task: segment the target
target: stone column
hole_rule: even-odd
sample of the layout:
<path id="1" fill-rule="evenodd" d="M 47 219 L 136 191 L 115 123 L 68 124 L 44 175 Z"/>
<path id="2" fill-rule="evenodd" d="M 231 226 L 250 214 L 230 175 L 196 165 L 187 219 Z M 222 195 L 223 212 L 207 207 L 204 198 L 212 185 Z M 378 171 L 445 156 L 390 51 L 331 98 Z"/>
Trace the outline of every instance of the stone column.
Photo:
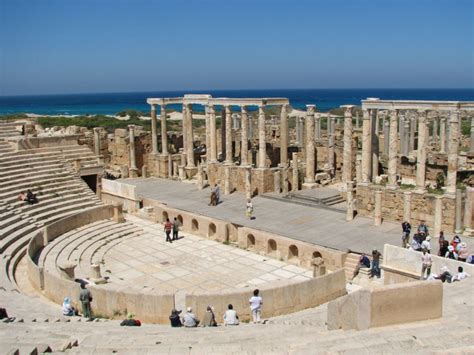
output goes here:
<path id="1" fill-rule="evenodd" d="M 198 163 L 197 169 L 197 184 L 198 190 L 202 190 L 204 186 L 204 173 L 203 168 L 201 163 Z"/>
<path id="2" fill-rule="evenodd" d="M 415 150 L 415 134 L 416 130 L 417 120 L 416 116 L 415 116 L 411 118 L 410 123 L 410 146 L 409 151 L 412 152 Z"/>
<path id="3" fill-rule="evenodd" d="M 379 133 L 377 125 L 378 109 L 370 110 L 372 129 L 372 181 L 379 175 Z"/>
<path id="4" fill-rule="evenodd" d="M 433 120 L 433 134 L 432 139 L 433 137 L 433 142 L 436 146 L 438 143 L 438 121 L 439 117 L 437 115 Z"/>
<path id="5" fill-rule="evenodd" d="M 128 125 L 129 131 L 129 147 L 130 161 L 130 165 L 129 172 L 131 177 L 137 177 L 138 175 L 138 170 L 136 164 L 135 142 L 135 132 L 134 134 L 135 126 L 133 125 Z"/>
<path id="6" fill-rule="evenodd" d="M 241 166 L 244 166 L 248 165 L 248 116 L 247 107 L 245 106 L 241 106 Z"/>
<path id="7" fill-rule="evenodd" d="M 377 189 L 374 193 L 374 226 L 380 226 L 382 222 L 382 191 Z"/>
<path id="8" fill-rule="evenodd" d="M 246 199 L 250 199 L 252 197 L 251 188 L 251 167 L 245 167 L 245 178 L 244 176 L 245 189 Z"/>
<path id="9" fill-rule="evenodd" d="M 179 165 L 177 161 L 172 160 L 172 168 L 173 176 L 171 176 L 175 179 L 178 179 L 179 175 L 178 176 L 179 170 L 179 166 L 177 165 Z"/>
<path id="10" fill-rule="evenodd" d="M 93 127 L 94 137 L 94 151 L 96 156 L 101 156 L 101 152 L 100 137 L 100 132 L 101 128 L 97 127 L 95 127 L 94 129 Z"/>
<path id="11" fill-rule="evenodd" d="M 474 187 L 468 187 L 470 186 L 466 187 L 466 199 L 465 203 L 464 222 L 465 232 L 464 230 L 464 235 L 470 236 L 474 236 Z"/>
<path id="12" fill-rule="evenodd" d="M 346 214 L 346 221 L 350 221 L 354 219 L 354 203 L 353 199 L 354 183 L 353 181 L 348 181 L 346 184 L 347 191 L 347 195 L 346 206 L 347 207 Z"/>
<path id="13" fill-rule="evenodd" d="M 458 234 L 462 233 L 462 190 L 460 189 L 456 189 L 456 196 L 455 217 L 455 228 L 454 233 Z"/>
<path id="14" fill-rule="evenodd" d="M 216 116 L 215 109 L 214 105 L 209 105 L 209 109 L 210 129 L 210 162 L 212 163 L 216 163 L 217 161 L 217 147 L 216 126 Z"/>
<path id="15" fill-rule="evenodd" d="M 193 168 L 195 167 L 194 156 L 193 133 L 192 110 L 192 106 L 191 104 L 187 104 L 186 110 L 187 132 L 186 136 L 187 136 L 186 156 L 187 158 L 187 168 Z"/>
<path id="16" fill-rule="evenodd" d="M 229 195 L 231 191 L 231 182 L 230 173 L 231 175 L 230 167 L 231 166 L 228 165 L 224 166 L 224 195 Z"/>
<path id="17" fill-rule="evenodd" d="M 297 147 L 300 147 L 301 144 L 300 139 L 300 121 L 299 117 L 295 117 L 295 143 Z"/>
<path id="18" fill-rule="evenodd" d="M 280 125 L 280 166 L 286 167 L 288 163 L 288 106 L 289 105 L 285 104 L 281 106 Z"/>
<path id="19" fill-rule="evenodd" d="M 403 221 L 405 221 L 411 223 L 411 204 L 412 192 L 406 191 L 408 192 L 404 192 L 403 198 L 404 196 L 403 204 L 404 202 L 403 209 Z"/>
<path id="20" fill-rule="evenodd" d="M 403 135 L 404 133 L 403 142 L 403 154 L 404 156 L 408 156 L 409 154 L 409 144 L 410 124 L 408 120 L 405 120 L 404 123 L 404 128 Z"/>
<path id="21" fill-rule="evenodd" d="M 183 103 L 182 106 L 182 126 L 183 144 L 183 151 L 186 152 L 187 150 L 187 113 L 186 104 Z"/>
<path id="22" fill-rule="evenodd" d="M 233 114 L 235 115 L 232 115 L 232 129 L 237 130 L 241 127 L 239 127 L 239 122 L 237 114 Z"/>
<path id="23" fill-rule="evenodd" d="M 315 105 L 307 105 L 306 128 L 306 133 L 307 137 L 306 140 L 306 170 L 305 185 L 310 188 L 314 186 L 315 182 L 315 153 L 314 130 L 314 121 Z"/>
<path id="24" fill-rule="evenodd" d="M 292 191 L 297 191 L 298 189 L 299 182 L 298 169 L 298 160 L 297 153 L 292 153 Z"/>
<path id="25" fill-rule="evenodd" d="M 441 229 L 442 217 L 442 201 L 441 197 L 437 196 L 435 199 L 434 221 L 433 236 L 437 237 L 440 233 Z"/>
<path id="26" fill-rule="evenodd" d="M 248 124 L 248 135 L 250 140 L 253 140 L 254 130 L 254 123 L 251 115 L 247 118 L 249 119 Z"/>
<path id="27" fill-rule="evenodd" d="M 372 154 L 371 131 L 371 125 L 369 111 L 366 109 L 363 110 L 362 145 L 362 183 L 370 183 L 372 178 Z"/>
<path id="28" fill-rule="evenodd" d="M 171 153 L 170 155 L 169 153 L 168 158 L 168 178 L 171 179 L 173 178 L 174 174 L 177 174 L 177 170 L 175 173 L 174 170 L 174 164 Z"/>
<path id="29" fill-rule="evenodd" d="M 274 192 L 279 193 L 281 192 L 281 181 L 280 172 L 281 171 L 277 170 L 273 173 L 274 181 Z"/>
<path id="30" fill-rule="evenodd" d="M 386 157 L 387 156 L 389 155 L 390 137 L 390 122 L 388 118 L 387 117 L 384 121 L 383 131 L 384 137 L 384 149 L 383 153 Z"/>
<path id="31" fill-rule="evenodd" d="M 266 162 L 266 147 L 265 124 L 265 116 L 264 107 L 263 105 L 259 105 L 258 123 L 259 141 L 258 164 L 258 168 L 265 168 Z"/>
<path id="32" fill-rule="evenodd" d="M 418 110 L 418 143 L 417 152 L 416 175 L 416 188 L 418 192 L 425 192 L 426 163 L 426 159 L 427 137 L 427 133 L 426 120 L 427 112 L 424 110 Z"/>
<path id="33" fill-rule="evenodd" d="M 460 111 L 456 110 L 451 112 L 449 121 L 450 125 L 450 131 L 448 149 L 448 168 L 446 186 L 446 194 L 455 195 L 456 191 L 457 174 L 458 166 L 459 135 L 459 123 Z"/>
<path id="34" fill-rule="evenodd" d="M 211 160 L 211 151 L 210 153 L 211 147 L 211 142 L 210 144 L 211 138 L 210 139 L 211 134 L 210 121 L 210 116 L 209 107 L 207 104 L 204 109 L 205 109 L 205 128 L 206 140 L 205 138 L 206 144 L 206 163 L 209 163 Z"/>
<path id="35" fill-rule="evenodd" d="M 168 138 L 167 131 L 166 110 L 166 105 L 162 103 L 161 108 L 161 112 L 160 116 L 161 122 L 161 130 L 162 150 L 162 155 L 168 155 Z M 155 139 L 157 138 L 154 135 Z"/>
<path id="36" fill-rule="evenodd" d="M 289 177 L 288 176 L 288 168 L 286 167 L 282 169 L 282 181 L 283 179 L 282 186 L 282 193 L 284 194 L 288 194 L 288 181 Z"/>
<path id="37" fill-rule="evenodd" d="M 118 223 L 122 223 L 125 222 L 125 219 L 123 215 L 123 208 L 122 204 L 118 203 L 119 202 L 114 202 L 113 205 L 113 220 Z"/>
<path id="38" fill-rule="evenodd" d="M 440 153 L 446 153 L 446 119 L 444 116 L 440 118 Z"/>
<path id="39" fill-rule="evenodd" d="M 470 150 L 471 154 L 474 154 L 474 117 L 471 117 L 471 124 L 470 129 L 471 127 L 470 136 Z"/>
<path id="40" fill-rule="evenodd" d="M 398 123 L 399 129 L 400 149 L 400 151 L 401 155 L 404 155 L 405 149 L 405 121 L 408 121 L 408 117 L 399 115 L 399 125 Z"/>
<path id="41" fill-rule="evenodd" d="M 343 142 L 344 140 L 343 153 L 343 167 L 342 181 L 348 184 L 350 182 L 353 180 L 352 171 L 353 162 L 352 160 L 353 156 L 352 147 L 352 135 L 353 131 L 352 122 L 353 105 L 345 105 L 340 107 L 344 109 L 344 135 Z"/>
<path id="42" fill-rule="evenodd" d="M 319 113 L 316 113 L 315 116 L 315 138 L 316 140 L 320 140 L 321 138 L 321 118 Z"/>
<path id="43" fill-rule="evenodd" d="M 335 175 L 335 135 L 334 133 L 330 133 L 328 139 L 328 145 L 327 149 L 328 155 L 328 161 L 329 173 L 332 179 Z"/>
<path id="44" fill-rule="evenodd" d="M 388 158 L 389 158 L 388 165 L 388 184 L 387 188 L 393 189 L 397 187 L 397 172 L 398 140 L 398 134 L 397 130 L 398 124 L 398 110 L 392 110 L 390 113 L 389 143 L 389 147 Z"/>
<path id="45" fill-rule="evenodd" d="M 152 143 L 152 154 L 157 156 L 158 152 L 157 129 L 157 122 L 156 107 L 155 103 L 150 105 L 151 109 L 151 123 Z"/>
<path id="46" fill-rule="evenodd" d="M 231 108 L 228 104 L 225 108 L 226 116 L 225 114 L 226 119 L 225 140 L 225 164 L 231 164 L 233 163 L 232 154 L 232 113 Z"/>
<path id="47" fill-rule="evenodd" d="M 357 112 L 356 115 L 356 129 L 359 129 L 360 125 L 360 123 L 359 120 L 360 122 L 359 112 Z"/>
<path id="48" fill-rule="evenodd" d="M 147 171 L 147 165 L 143 165 L 142 168 L 142 178 L 146 178 L 148 174 Z"/>

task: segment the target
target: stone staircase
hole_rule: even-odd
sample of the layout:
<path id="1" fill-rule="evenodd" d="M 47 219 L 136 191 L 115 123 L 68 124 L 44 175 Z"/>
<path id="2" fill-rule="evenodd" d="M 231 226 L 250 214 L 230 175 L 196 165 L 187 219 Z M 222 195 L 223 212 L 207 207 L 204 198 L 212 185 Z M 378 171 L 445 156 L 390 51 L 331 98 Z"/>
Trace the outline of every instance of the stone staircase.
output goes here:
<path id="1" fill-rule="evenodd" d="M 319 198 L 320 197 L 309 196 L 299 193 L 295 193 L 291 192 L 285 195 L 274 193 L 269 193 L 261 195 L 261 197 L 294 204 L 301 205 L 309 207 L 326 209 L 337 212 L 342 213 L 346 213 L 345 208 L 341 208 L 341 206 L 345 201 L 339 194 L 331 196 Z"/>
<path id="2" fill-rule="evenodd" d="M 21 134 L 21 131 L 19 131 L 15 128 L 18 126 L 18 122 L 1 121 L 0 122 L 0 139 L 4 138 L 5 137 L 17 136 Z"/>

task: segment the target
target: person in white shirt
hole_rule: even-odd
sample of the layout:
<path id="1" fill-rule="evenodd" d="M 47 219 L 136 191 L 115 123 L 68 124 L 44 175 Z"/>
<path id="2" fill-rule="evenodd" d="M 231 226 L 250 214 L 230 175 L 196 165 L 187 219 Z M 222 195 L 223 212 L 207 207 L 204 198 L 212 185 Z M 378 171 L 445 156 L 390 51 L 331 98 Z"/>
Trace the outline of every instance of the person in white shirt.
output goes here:
<path id="1" fill-rule="evenodd" d="M 188 307 L 186 312 L 183 317 L 183 325 L 186 327 L 197 327 L 199 323 L 199 321 L 196 317 L 194 313 L 192 313 L 192 308 L 190 307 Z"/>
<path id="2" fill-rule="evenodd" d="M 470 277 L 470 275 L 464 271 L 462 266 L 459 266 L 458 269 L 458 274 L 453 278 L 453 282 L 458 281 L 460 281 L 468 277 Z"/>
<path id="3" fill-rule="evenodd" d="M 233 311 L 233 305 L 231 304 L 228 305 L 228 309 L 225 313 L 223 318 L 224 320 L 224 324 L 225 326 L 230 325 L 238 325 L 239 323 L 239 321 L 237 313 L 234 309 Z"/>
<path id="4" fill-rule="evenodd" d="M 421 247 L 421 248 L 426 250 L 429 253 L 431 253 L 431 246 L 430 242 L 431 238 L 429 235 L 423 242 L 422 240 Z"/>
<path id="5" fill-rule="evenodd" d="M 262 306 L 263 304 L 262 299 L 263 298 L 259 296 L 259 290 L 255 289 L 253 293 L 253 295 L 249 300 L 250 307 L 252 314 L 254 324 L 255 323 L 260 323 L 260 319 Z"/>
<path id="6" fill-rule="evenodd" d="M 426 249 L 423 249 L 422 252 L 421 259 L 422 263 L 421 278 L 419 279 L 423 280 L 425 277 L 424 278 L 425 271 L 426 269 L 427 275 L 426 274 L 427 279 L 430 275 L 431 271 L 432 260 L 431 255 L 426 252 Z"/>

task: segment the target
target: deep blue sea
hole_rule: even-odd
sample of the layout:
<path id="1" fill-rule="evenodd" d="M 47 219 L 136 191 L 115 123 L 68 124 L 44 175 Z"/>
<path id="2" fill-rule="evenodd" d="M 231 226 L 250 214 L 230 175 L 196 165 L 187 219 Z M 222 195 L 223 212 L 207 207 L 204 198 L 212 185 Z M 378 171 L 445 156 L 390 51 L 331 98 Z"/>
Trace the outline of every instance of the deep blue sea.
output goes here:
<path id="1" fill-rule="evenodd" d="M 146 103 L 146 98 L 153 97 L 172 97 L 200 93 L 210 94 L 214 97 L 285 97 L 289 99 L 292 106 L 296 108 L 305 108 L 305 104 L 315 104 L 319 111 L 326 111 L 344 104 L 353 104 L 360 105 L 362 99 L 369 97 L 377 97 L 381 99 L 408 100 L 437 100 L 474 101 L 474 89 L 284 89 L 278 90 L 230 90 L 150 92 L 119 93 L 82 94 L 60 95 L 12 96 L 0 96 L 0 114 L 19 113 L 29 113 L 54 115 L 63 114 L 77 115 L 88 114 L 112 114 L 129 109 L 144 111 L 149 111 L 149 107 Z"/>

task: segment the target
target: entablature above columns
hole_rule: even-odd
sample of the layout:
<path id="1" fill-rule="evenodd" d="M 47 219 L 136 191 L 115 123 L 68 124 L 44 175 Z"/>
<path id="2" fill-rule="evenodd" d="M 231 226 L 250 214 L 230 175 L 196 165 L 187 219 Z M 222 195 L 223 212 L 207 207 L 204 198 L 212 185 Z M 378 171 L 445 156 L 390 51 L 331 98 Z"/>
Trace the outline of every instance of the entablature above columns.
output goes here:
<path id="1" fill-rule="evenodd" d="M 450 101 L 433 101 L 411 100 L 374 100 L 368 99 L 366 100 L 362 100 L 362 109 L 394 110 L 418 110 L 453 111 L 457 110 L 474 111 L 474 102 Z"/>

